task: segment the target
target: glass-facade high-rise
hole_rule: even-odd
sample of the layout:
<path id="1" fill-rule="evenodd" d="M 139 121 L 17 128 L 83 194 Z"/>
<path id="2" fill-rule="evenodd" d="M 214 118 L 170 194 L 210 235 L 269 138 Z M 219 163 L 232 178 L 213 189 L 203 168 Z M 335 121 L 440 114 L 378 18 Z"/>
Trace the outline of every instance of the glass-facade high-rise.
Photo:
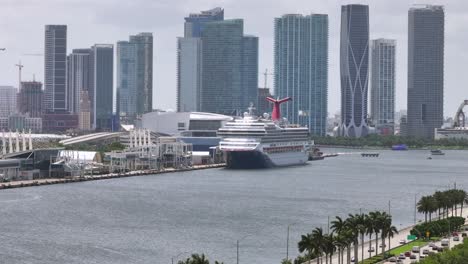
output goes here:
<path id="1" fill-rule="evenodd" d="M 219 7 L 198 13 L 194 13 L 185 18 L 184 29 L 184 37 L 179 37 L 177 40 L 177 111 L 182 112 L 200 111 L 200 91 L 202 83 L 202 45 L 201 36 L 205 24 L 214 21 L 220 21 L 224 20 L 224 10 Z"/>
<path id="2" fill-rule="evenodd" d="M 282 106 L 282 114 L 292 123 L 298 124 L 309 127 L 311 133 L 317 135 L 325 135 L 327 122 L 328 84 L 328 15 L 322 14 L 316 14 L 305 16 L 297 14 L 290 14 L 275 19 L 275 42 L 274 47 L 275 69 L 274 77 L 275 83 L 275 95 L 280 98 L 291 97 L 293 100 Z"/>
<path id="3" fill-rule="evenodd" d="M 45 41 L 44 64 L 44 86 L 45 90 L 44 99 L 44 107 L 46 112 L 64 112 L 68 111 L 67 101 L 66 78 L 66 63 L 67 41 L 67 25 L 45 25 Z"/>
<path id="4" fill-rule="evenodd" d="M 117 66 L 117 111 L 123 121 L 127 120 L 129 122 L 134 119 L 137 113 L 137 56 L 136 45 L 127 41 L 119 41 L 117 44 L 117 50 L 116 52 L 117 56 L 116 60 Z"/>
<path id="5" fill-rule="evenodd" d="M 369 9 L 367 5 L 354 5 L 343 5 L 341 11 L 340 60 L 341 98 L 341 123 L 339 127 L 339 135 L 350 137 L 359 137 L 367 135 L 369 131 L 367 116 L 369 69 Z"/>
<path id="6" fill-rule="evenodd" d="M 440 128 L 443 124 L 444 73 L 444 10 L 443 6 L 435 6 L 431 5 L 421 6 L 419 5 L 410 9 L 408 13 L 408 75 L 407 126 L 407 135 L 421 138 L 434 139 L 435 128 Z"/>
<path id="7" fill-rule="evenodd" d="M 201 66 L 202 47 L 200 38 L 185 37 L 183 38 L 178 38 L 177 45 L 177 66 L 177 112 L 188 112 L 197 111 L 201 108 L 199 104 L 200 100 L 199 95 L 200 95 L 202 64 Z"/>
<path id="8" fill-rule="evenodd" d="M 81 95 L 83 91 L 87 91 L 91 88 L 90 85 L 91 83 L 89 71 L 90 57 L 91 49 L 74 49 L 71 54 L 67 56 L 67 98 L 68 112 L 71 113 L 76 114 L 80 113 L 80 107 Z"/>
<path id="9" fill-rule="evenodd" d="M 137 115 L 140 115 L 152 111 L 153 83 L 152 74 L 153 76 L 153 38 L 152 33 L 140 33 L 130 37 L 130 41 L 118 41 L 117 46 L 117 111 L 124 122 L 133 123 Z"/>
<path id="10" fill-rule="evenodd" d="M 206 11 L 202 11 L 199 13 L 195 13 L 191 14 L 187 17 L 185 17 L 184 30 L 184 37 L 192 37 L 197 38 L 201 37 L 202 33 L 205 23 L 213 21 L 220 21 L 224 20 L 224 9 L 220 8 L 221 7 L 217 7 Z"/>
<path id="11" fill-rule="evenodd" d="M 137 97 L 136 108 L 137 114 L 143 114 L 152 111 L 153 107 L 153 37 L 152 33 L 144 32 L 146 33 L 140 33 L 136 35 L 130 36 L 130 43 L 134 43 L 136 47 L 136 52 L 137 58 L 136 63 L 137 85 Z"/>
<path id="12" fill-rule="evenodd" d="M 206 23 L 202 32 L 202 82 L 200 92 L 200 111 L 225 114 L 241 113 L 248 107 L 250 102 L 256 102 L 257 98 L 258 74 L 258 38 L 251 36 L 244 36 L 243 23 L 243 19 L 232 19 L 230 20 L 218 21 Z"/>
<path id="13" fill-rule="evenodd" d="M 371 62 L 370 103 L 371 113 L 370 115 L 373 123 L 380 134 L 387 135 L 394 135 L 395 115 L 395 63 L 396 41 L 389 39 L 378 39 L 372 40 L 371 47 Z"/>
<path id="14" fill-rule="evenodd" d="M 94 83 L 93 88 L 94 88 L 93 95 L 93 120 L 94 128 L 98 130 L 111 130 L 113 123 L 113 54 L 114 50 L 112 44 L 97 44 L 92 47 L 92 65 L 93 63 L 92 75 Z"/>

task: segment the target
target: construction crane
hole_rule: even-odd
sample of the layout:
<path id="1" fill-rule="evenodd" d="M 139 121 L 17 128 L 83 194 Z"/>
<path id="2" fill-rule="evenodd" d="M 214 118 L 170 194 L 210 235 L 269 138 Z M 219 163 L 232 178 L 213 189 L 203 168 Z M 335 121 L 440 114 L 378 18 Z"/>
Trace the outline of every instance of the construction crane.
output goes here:
<path id="1" fill-rule="evenodd" d="M 265 72 L 261 73 L 264 75 L 264 88 L 268 88 L 267 85 L 268 75 L 274 75 L 273 73 L 269 73 L 267 68 L 266 70 L 265 68 Z"/>
<path id="2" fill-rule="evenodd" d="M 19 73 L 19 83 L 18 90 L 22 89 L 21 88 L 21 78 L 22 68 L 25 66 L 21 64 L 21 61 L 19 61 L 19 63 L 14 65 L 17 67 L 18 67 Z"/>

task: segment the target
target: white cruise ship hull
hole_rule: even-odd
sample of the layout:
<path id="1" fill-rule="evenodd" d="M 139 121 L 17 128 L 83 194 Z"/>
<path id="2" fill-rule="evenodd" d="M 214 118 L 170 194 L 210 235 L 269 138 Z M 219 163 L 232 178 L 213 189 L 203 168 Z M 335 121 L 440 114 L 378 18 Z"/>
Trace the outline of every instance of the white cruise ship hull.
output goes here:
<path id="1" fill-rule="evenodd" d="M 293 145 L 277 147 L 275 146 L 262 146 L 260 145 L 252 149 L 233 149 L 225 148 L 223 149 L 226 156 L 227 168 L 238 169 L 266 168 L 299 165 L 303 165 L 307 163 L 308 159 L 308 155 L 305 145 Z"/>

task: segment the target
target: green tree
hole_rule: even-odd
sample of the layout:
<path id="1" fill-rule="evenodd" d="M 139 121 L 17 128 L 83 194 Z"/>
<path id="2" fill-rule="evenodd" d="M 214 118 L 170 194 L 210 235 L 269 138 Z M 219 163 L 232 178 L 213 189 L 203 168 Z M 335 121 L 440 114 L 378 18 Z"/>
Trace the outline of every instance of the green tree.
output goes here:
<path id="1" fill-rule="evenodd" d="M 301 240 L 298 243 L 298 249 L 300 253 L 302 253 L 306 252 L 309 257 L 308 261 L 310 264 L 311 259 L 314 257 L 318 256 L 317 251 L 318 246 L 313 237 L 312 234 L 309 233 L 301 236 Z M 320 258 L 317 258 L 317 263 L 319 263 L 318 260 Z"/>

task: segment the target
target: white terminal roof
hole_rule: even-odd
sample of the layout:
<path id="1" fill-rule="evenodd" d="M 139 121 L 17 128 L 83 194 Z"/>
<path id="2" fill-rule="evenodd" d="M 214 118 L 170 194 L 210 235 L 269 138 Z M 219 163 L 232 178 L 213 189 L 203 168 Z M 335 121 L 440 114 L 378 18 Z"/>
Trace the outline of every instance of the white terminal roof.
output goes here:
<path id="1" fill-rule="evenodd" d="M 234 119 L 230 116 L 223 115 L 219 114 L 203 112 L 190 112 L 190 120 L 206 120 L 225 121 L 230 121 Z"/>

